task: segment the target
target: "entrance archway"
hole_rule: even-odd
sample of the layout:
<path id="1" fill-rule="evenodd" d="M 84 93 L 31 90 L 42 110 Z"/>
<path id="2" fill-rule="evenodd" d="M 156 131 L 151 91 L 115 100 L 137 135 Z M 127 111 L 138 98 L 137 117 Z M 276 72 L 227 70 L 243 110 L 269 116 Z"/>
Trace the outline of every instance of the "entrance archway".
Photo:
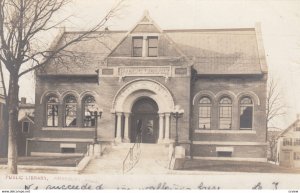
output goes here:
<path id="1" fill-rule="evenodd" d="M 144 143 L 157 143 L 159 132 L 159 125 L 158 108 L 157 103 L 152 99 L 148 97 L 140 97 L 134 104 L 132 108 L 132 115 L 130 133 L 130 140 L 131 142 L 135 142 L 138 133 L 140 133 L 141 137 L 141 142 Z M 140 122 L 140 125 L 137 123 Z"/>
<path id="2" fill-rule="evenodd" d="M 111 112 L 115 114 L 116 118 L 116 135 L 115 142 L 133 142 L 131 130 L 132 127 L 136 127 L 132 120 L 132 109 L 134 112 L 141 100 L 141 101 L 145 100 L 148 105 L 152 104 L 155 109 L 157 117 L 159 117 L 159 121 L 153 122 L 153 125 L 158 124 L 158 140 L 156 139 L 159 143 L 165 142 L 169 142 L 170 136 L 170 114 L 173 110 L 175 106 L 172 94 L 170 92 L 165 86 L 157 81 L 149 79 L 136 79 L 126 84 L 121 88 L 117 92 L 113 100 Z M 149 143 L 153 143 L 154 139 L 152 139 Z M 122 137 L 122 130 L 124 135 Z"/>

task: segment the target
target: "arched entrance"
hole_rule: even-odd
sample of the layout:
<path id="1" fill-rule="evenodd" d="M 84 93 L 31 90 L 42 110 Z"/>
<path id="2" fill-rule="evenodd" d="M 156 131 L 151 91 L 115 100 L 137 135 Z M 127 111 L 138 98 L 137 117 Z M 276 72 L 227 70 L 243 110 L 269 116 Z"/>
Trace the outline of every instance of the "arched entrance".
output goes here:
<path id="1" fill-rule="evenodd" d="M 138 132 L 142 133 L 141 134 L 141 142 L 144 143 L 157 143 L 159 132 L 159 125 L 158 108 L 157 103 L 152 99 L 148 97 L 140 97 L 134 104 L 132 108 L 132 115 L 130 133 L 130 141 L 134 143 Z M 138 122 L 140 122 L 140 131 L 138 131 Z"/>
<path id="2" fill-rule="evenodd" d="M 148 139 L 145 135 L 144 143 L 156 143 L 169 142 L 170 138 L 170 114 L 173 110 L 175 106 L 173 98 L 169 90 L 165 86 L 158 82 L 154 80 L 148 79 L 136 79 L 124 85 L 116 94 L 113 101 L 112 106 L 111 112 L 115 114 L 116 120 L 116 133 L 115 142 L 134 142 L 133 138 L 136 127 L 136 121 L 140 119 L 137 118 L 146 119 L 142 122 L 144 123 L 143 127 L 147 123 L 152 126 L 151 120 L 153 120 L 153 125 L 155 128 L 158 123 L 158 128 L 153 139 L 148 136 Z M 148 112 L 141 112 L 143 108 L 143 105 L 147 105 L 149 109 Z M 146 115 L 148 116 L 138 117 L 138 114 Z M 156 114 L 155 120 L 150 114 Z M 149 118 L 142 118 L 147 117 Z"/>

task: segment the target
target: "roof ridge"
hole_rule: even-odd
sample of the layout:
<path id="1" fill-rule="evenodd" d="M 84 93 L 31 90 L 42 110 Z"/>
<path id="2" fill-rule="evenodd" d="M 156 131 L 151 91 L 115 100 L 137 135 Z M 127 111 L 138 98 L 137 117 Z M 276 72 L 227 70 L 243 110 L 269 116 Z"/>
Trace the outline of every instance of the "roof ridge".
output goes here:
<path id="1" fill-rule="evenodd" d="M 173 31 L 178 32 L 176 31 L 180 32 L 187 31 L 185 32 L 194 31 L 255 31 L 255 27 L 250 27 L 252 28 L 194 28 L 178 29 L 166 29 L 162 31 L 167 32 L 175 32 Z"/>

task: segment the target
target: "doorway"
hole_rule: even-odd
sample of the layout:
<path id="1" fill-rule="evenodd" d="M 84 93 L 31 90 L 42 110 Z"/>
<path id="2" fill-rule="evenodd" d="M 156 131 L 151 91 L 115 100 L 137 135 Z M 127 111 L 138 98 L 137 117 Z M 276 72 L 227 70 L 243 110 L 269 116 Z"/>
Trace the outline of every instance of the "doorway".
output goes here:
<path id="1" fill-rule="evenodd" d="M 158 117 L 158 106 L 156 102 L 152 99 L 148 97 L 142 97 L 135 102 L 132 108 L 132 114 L 130 139 L 132 143 L 136 141 L 137 134 L 140 133 L 141 139 L 141 143 L 157 143 L 159 130 L 158 125 L 159 118 Z"/>

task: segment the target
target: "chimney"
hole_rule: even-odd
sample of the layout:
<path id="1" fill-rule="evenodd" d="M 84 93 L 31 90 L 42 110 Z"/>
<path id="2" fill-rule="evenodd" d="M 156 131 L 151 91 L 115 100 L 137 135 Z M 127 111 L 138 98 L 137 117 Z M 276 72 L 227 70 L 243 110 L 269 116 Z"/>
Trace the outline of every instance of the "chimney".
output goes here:
<path id="1" fill-rule="evenodd" d="M 26 97 L 21 97 L 21 104 L 26 104 Z"/>

